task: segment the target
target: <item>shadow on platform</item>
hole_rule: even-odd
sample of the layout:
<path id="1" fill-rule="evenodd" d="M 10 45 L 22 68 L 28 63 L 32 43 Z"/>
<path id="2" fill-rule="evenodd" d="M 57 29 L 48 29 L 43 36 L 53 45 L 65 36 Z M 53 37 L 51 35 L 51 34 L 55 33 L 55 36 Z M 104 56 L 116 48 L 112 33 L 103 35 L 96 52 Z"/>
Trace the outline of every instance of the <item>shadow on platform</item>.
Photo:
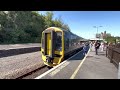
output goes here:
<path id="1" fill-rule="evenodd" d="M 76 55 L 73 57 L 67 60 L 84 60 L 82 59 L 86 56 L 85 55 L 83 51 L 82 49 L 81 52 L 80 52 Z M 88 53 L 89 47 L 88 45 L 87 49 L 87 53 Z"/>

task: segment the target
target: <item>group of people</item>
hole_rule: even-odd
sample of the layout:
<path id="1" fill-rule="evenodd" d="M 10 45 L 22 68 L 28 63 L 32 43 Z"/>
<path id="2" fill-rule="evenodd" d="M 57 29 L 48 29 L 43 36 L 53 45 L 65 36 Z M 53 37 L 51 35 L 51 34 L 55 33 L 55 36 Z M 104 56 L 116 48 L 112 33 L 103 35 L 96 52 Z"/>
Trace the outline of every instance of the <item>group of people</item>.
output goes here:
<path id="1" fill-rule="evenodd" d="M 101 42 L 97 40 L 94 42 L 90 42 L 89 44 L 91 51 L 94 46 L 95 52 L 95 54 L 98 55 L 98 51 L 99 49 L 103 52 L 109 44 L 108 45 L 103 42 Z M 84 42 L 83 44 L 83 54 L 85 55 L 87 52 L 86 44 Z"/>
<path id="2" fill-rule="evenodd" d="M 94 47 L 95 53 L 97 56 L 98 54 L 98 50 L 102 51 L 103 53 L 104 49 L 105 51 L 107 47 L 112 45 L 112 43 L 107 43 L 101 42 L 97 40 L 89 43 L 90 49 L 92 51 Z M 88 44 L 84 43 L 82 43 L 83 47 L 83 54 L 86 55 L 88 50 L 87 48 Z"/>
<path id="3" fill-rule="evenodd" d="M 102 52 L 103 50 L 104 52 L 105 46 L 106 48 L 105 43 L 101 42 L 96 40 L 94 43 L 92 41 L 90 44 L 91 51 L 93 46 L 94 46 L 95 50 L 95 54 L 98 55 L 98 49 L 100 48 Z"/>

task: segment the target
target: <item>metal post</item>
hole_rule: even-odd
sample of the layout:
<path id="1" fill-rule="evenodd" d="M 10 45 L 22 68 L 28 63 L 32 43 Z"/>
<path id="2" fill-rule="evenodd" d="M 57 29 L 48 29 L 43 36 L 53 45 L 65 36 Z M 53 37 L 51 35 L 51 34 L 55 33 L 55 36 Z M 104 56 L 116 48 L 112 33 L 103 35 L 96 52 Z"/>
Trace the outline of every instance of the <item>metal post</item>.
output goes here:
<path id="1" fill-rule="evenodd" d="M 97 28 L 97 36 L 98 34 L 98 28 L 100 27 L 104 27 L 102 26 L 94 26 L 92 27 Z M 100 37 L 99 38 L 100 40 Z"/>
<path id="2" fill-rule="evenodd" d="M 97 35 L 98 33 L 98 26 L 97 28 Z"/>
<path id="3" fill-rule="evenodd" d="M 120 61 L 119 63 L 118 74 L 118 79 L 120 79 Z"/>

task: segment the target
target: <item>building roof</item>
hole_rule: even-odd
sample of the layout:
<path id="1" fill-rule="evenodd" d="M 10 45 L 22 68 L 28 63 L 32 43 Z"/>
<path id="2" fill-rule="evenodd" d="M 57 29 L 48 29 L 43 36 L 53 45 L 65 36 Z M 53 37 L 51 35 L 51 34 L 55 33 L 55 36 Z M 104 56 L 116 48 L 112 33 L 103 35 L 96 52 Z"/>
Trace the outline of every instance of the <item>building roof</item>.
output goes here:
<path id="1" fill-rule="evenodd" d="M 96 38 L 92 38 L 89 40 L 102 40 L 104 39 Z"/>

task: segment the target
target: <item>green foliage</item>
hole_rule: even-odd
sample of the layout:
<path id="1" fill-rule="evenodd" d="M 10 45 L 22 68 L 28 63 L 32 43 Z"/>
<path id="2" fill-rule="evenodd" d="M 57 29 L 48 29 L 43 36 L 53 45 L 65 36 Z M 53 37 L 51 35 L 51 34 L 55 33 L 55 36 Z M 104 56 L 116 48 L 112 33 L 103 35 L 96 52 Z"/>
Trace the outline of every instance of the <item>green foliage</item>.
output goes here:
<path id="1" fill-rule="evenodd" d="M 109 36 L 104 39 L 108 42 L 115 43 L 115 38 L 111 36 Z"/>
<path id="2" fill-rule="evenodd" d="M 115 43 L 116 43 L 120 42 L 120 37 L 108 36 L 104 39 L 108 42 Z"/>
<path id="3" fill-rule="evenodd" d="M 46 12 L 46 15 L 41 15 L 36 11 L 10 11 L 4 12 L 6 11 L 0 11 L 0 44 L 15 43 L 39 43 L 41 41 L 41 37 L 42 31 L 49 27 L 53 27 L 52 26 L 63 28 L 67 30 L 70 30 L 68 25 L 63 22 L 61 18 L 60 18 L 53 20 L 54 15 L 53 12 Z"/>

